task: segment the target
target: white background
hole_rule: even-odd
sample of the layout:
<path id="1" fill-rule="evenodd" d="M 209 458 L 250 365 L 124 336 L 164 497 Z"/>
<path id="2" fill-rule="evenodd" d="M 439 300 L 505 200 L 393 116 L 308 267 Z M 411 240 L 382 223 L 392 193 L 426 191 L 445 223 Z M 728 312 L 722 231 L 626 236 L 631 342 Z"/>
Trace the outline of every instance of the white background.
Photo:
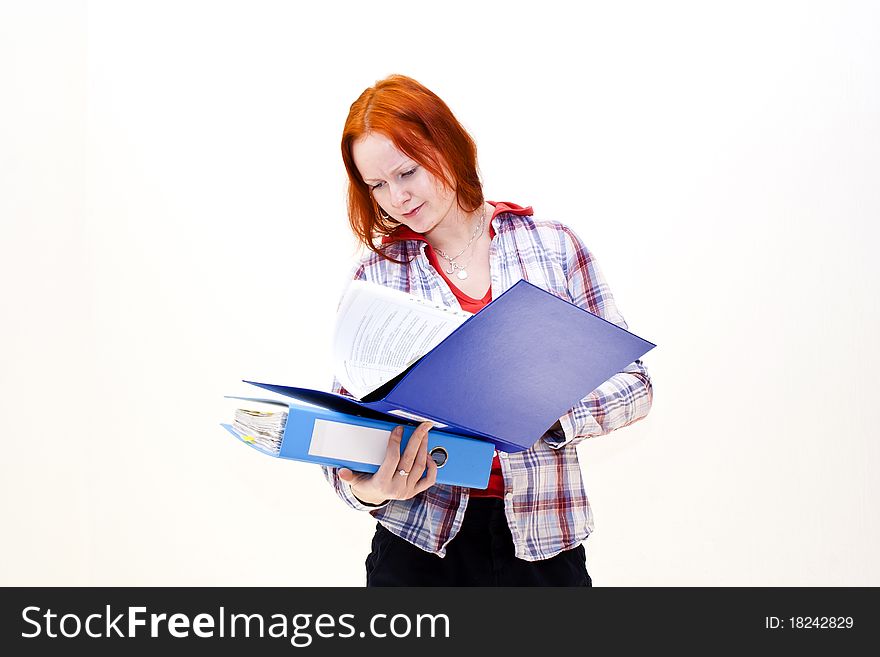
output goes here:
<path id="1" fill-rule="evenodd" d="M 225 434 L 222 395 L 248 392 L 243 377 L 325 389 L 330 384 L 328 350 L 335 306 L 356 253 L 347 225 L 339 137 L 349 105 L 366 86 L 395 71 L 413 76 L 444 98 L 476 139 L 487 197 L 535 206 L 537 215 L 571 224 L 599 259 L 630 329 L 660 345 L 645 358 L 655 384 L 654 408 L 646 421 L 578 447 L 597 526 L 585 546 L 596 585 L 880 585 L 878 358 L 880 275 L 875 245 L 880 208 L 880 10 L 871 2 L 457 2 L 6 2 L 0 5 L 0 395 L 3 449 L 0 458 L 0 585 L 363 585 L 363 566 L 375 522 L 339 502 L 315 466 L 266 458 Z"/>

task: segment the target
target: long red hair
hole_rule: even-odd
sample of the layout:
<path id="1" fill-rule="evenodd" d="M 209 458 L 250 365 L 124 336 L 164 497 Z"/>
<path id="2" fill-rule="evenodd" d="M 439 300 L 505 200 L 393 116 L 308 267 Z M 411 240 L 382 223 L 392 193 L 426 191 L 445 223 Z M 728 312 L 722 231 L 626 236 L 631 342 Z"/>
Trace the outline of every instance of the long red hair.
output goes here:
<path id="1" fill-rule="evenodd" d="M 465 212 L 473 212 L 484 203 L 481 183 L 478 175 L 475 143 L 442 99 L 415 80 L 402 75 L 391 75 L 365 90 L 351 106 L 344 128 L 341 144 L 342 155 L 348 176 L 348 214 L 351 227 L 360 242 L 386 259 L 392 259 L 383 253 L 381 244 L 376 244 L 376 239 L 392 233 L 400 224 L 393 220 L 383 218 L 367 184 L 363 181 L 352 157 L 352 143 L 370 133 L 379 133 L 390 139 L 399 150 L 417 162 L 456 193 L 457 205 Z"/>

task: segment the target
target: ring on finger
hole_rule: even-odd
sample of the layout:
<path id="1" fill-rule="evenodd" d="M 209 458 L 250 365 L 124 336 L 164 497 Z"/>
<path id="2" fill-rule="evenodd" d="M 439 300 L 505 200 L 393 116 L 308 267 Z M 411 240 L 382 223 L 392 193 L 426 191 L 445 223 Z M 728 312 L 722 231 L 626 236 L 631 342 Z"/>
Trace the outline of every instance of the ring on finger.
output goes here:
<path id="1" fill-rule="evenodd" d="M 404 469 L 400 469 L 397 474 L 400 476 L 405 477 L 409 475 L 409 473 L 408 471 Z"/>

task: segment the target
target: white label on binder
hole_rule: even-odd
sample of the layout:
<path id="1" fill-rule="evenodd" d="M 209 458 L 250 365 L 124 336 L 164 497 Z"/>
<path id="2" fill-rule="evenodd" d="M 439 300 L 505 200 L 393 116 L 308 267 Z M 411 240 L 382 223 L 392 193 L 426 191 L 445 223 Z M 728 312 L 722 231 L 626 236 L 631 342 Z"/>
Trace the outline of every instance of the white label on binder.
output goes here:
<path id="1" fill-rule="evenodd" d="M 388 413 L 420 422 L 429 421 L 433 423 L 433 428 L 441 429 L 442 428 L 446 428 L 448 425 L 436 421 L 429 418 L 417 415 L 412 413 L 397 409 L 387 411 Z"/>
<path id="2" fill-rule="evenodd" d="M 390 434 L 388 430 L 352 425 L 319 419 L 315 419 L 309 454 L 313 456 L 378 465 L 383 462 Z"/>

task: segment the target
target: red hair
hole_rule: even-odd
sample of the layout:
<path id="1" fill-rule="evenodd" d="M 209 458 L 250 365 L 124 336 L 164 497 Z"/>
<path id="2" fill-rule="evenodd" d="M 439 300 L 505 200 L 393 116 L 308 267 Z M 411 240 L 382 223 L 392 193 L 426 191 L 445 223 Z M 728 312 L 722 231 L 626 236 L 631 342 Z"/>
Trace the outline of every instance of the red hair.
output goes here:
<path id="1" fill-rule="evenodd" d="M 464 212 L 472 212 L 483 204 L 483 194 L 477 168 L 475 143 L 444 102 L 438 96 L 416 81 L 403 75 L 391 75 L 365 90 L 351 106 L 344 128 L 341 145 L 342 155 L 349 179 L 347 204 L 351 228 L 361 243 L 384 258 L 390 259 L 375 242 L 376 238 L 391 234 L 400 224 L 392 219 L 384 219 L 369 187 L 363 180 L 353 160 L 352 144 L 369 133 L 379 133 L 390 139 L 397 149 L 420 164 L 449 188 L 455 190 L 457 204 Z"/>

